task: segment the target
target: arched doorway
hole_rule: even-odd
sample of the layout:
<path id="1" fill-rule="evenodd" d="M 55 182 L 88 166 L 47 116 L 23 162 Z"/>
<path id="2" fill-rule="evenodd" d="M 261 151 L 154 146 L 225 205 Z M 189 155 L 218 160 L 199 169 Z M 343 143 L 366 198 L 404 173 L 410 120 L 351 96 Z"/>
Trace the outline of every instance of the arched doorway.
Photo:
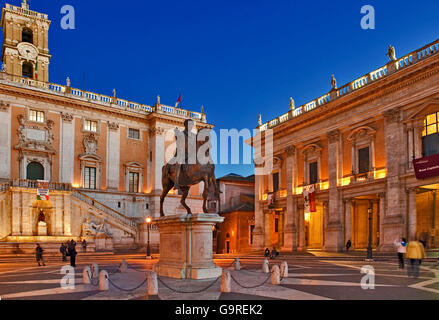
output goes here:
<path id="1" fill-rule="evenodd" d="M 29 180 L 44 180 L 44 168 L 40 163 L 36 162 L 32 162 L 28 164 L 26 172 L 26 179 Z"/>

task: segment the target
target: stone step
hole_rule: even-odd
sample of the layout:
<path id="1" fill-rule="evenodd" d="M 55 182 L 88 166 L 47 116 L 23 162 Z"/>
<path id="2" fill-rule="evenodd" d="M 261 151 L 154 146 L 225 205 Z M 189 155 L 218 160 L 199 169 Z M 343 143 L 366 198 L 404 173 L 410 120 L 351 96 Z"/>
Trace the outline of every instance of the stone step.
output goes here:
<path id="1" fill-rule="evenodd" d="M 0 243 L 0 255 L 11 254 L 15 255 L 18 254 L 34 254 L 37 242 L 15 243 L 8 242 L 6 243 Z M 38 242 L 43 249 L 45 254 L 60 254 L 59 248 L 60 248 L 62 242 Z M 87 245 L 87 252 L 94 253 L 95 251 L 95 244 L 90 241 Z M 76 251 L 81 252 L 82 250 L 81 244 L 77 241 Z"/>

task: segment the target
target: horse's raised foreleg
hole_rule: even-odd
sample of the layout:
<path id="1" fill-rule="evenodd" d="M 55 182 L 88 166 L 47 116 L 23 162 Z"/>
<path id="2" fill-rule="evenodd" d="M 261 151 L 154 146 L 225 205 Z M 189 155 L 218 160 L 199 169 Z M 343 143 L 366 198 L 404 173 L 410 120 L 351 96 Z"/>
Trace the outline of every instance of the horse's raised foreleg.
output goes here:
<path id="1" fill-rule="evenodd" d="M 190 188 L 191 187 L 180 187 L 180 188 L 182 191 L 182 195 L 181 200 L 180 202 L 183 207 L 187 210 L 187 214 L 189 215 L 193 215 L 192 214 L 190 207 L 188 206 L 187 205 L 185 201 L 188 196 Z"/>
<path id="2" fill-rule="evenodd" d="M 164 216 L 164 212 L 163 207 L 164 201 L 167 195 L 172 188 L 173 188 L 174 184 L 172 180 L 168 178 L 164 178 L 163 180 L 162 178 L 162 184 L 163 190 L 160 199 L 160 216 L 162 217 Z"/>

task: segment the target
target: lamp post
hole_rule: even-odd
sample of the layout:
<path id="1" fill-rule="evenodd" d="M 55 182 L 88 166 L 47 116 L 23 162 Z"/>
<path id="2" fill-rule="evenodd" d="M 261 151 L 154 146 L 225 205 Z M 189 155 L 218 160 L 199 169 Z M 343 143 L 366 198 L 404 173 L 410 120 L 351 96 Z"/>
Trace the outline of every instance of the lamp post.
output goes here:
<path id="1" fill-rule="evenodd" d="M 146 219 L 147 227 L 147 257 L 148 259 L 151 258 L 150 251 L 150 229 L 151 217 L 148 216 Z"/>
<path id="2" fill-rule="evenodd" d="M 370 203 L 370 205 L 368 209 L 369 230 L 369 235 L 367 253 L 367 257 L 366 261 L 373 261 L 372 242 L 372 213 L 373 215 L 372 203 Z"/>

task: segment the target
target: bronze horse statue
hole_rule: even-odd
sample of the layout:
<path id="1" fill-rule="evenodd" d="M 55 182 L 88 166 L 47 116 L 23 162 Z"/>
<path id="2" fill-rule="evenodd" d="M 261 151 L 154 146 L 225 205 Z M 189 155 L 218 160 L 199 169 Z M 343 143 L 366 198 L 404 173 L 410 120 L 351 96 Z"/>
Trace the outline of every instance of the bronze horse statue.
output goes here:
<path id="1" fill-rule="evenodd" d="M 219 195 L 219 192 L 215 176 L 215 166 L 210 160 L 208 164 L 201 164 L 197 163 L 193 164 L 167 164 L 162 167 L 162 186 L 163 190 L 160 199 L 160 214 L 162 218 L 164 215 L 163 205 L 166 197 L 170 190 L 176 186 L 182 193 L 181 201 L 180 202 L 187 211 L 188 216 L 192 214 L 190 207 L 185 202 L 188 196 L 191 186 L 192 186 L 204 181 L 204 189 L 202 194 L 203 200 L 203 212 L 208 213 L 207 201 L 208 199 L 210 186 L 213 184 L 215 195 Z M 190 129 L 190 120 L 185 120 L 185 132 L 186 140 Z M 205 142 L 196 141 L 196 149 L 197 151 Z M 187 162 L 187 158 L 188 149 L 185 149 L 185 157 Z M 207 150 L 207 156 L 210 156 Z"/>

